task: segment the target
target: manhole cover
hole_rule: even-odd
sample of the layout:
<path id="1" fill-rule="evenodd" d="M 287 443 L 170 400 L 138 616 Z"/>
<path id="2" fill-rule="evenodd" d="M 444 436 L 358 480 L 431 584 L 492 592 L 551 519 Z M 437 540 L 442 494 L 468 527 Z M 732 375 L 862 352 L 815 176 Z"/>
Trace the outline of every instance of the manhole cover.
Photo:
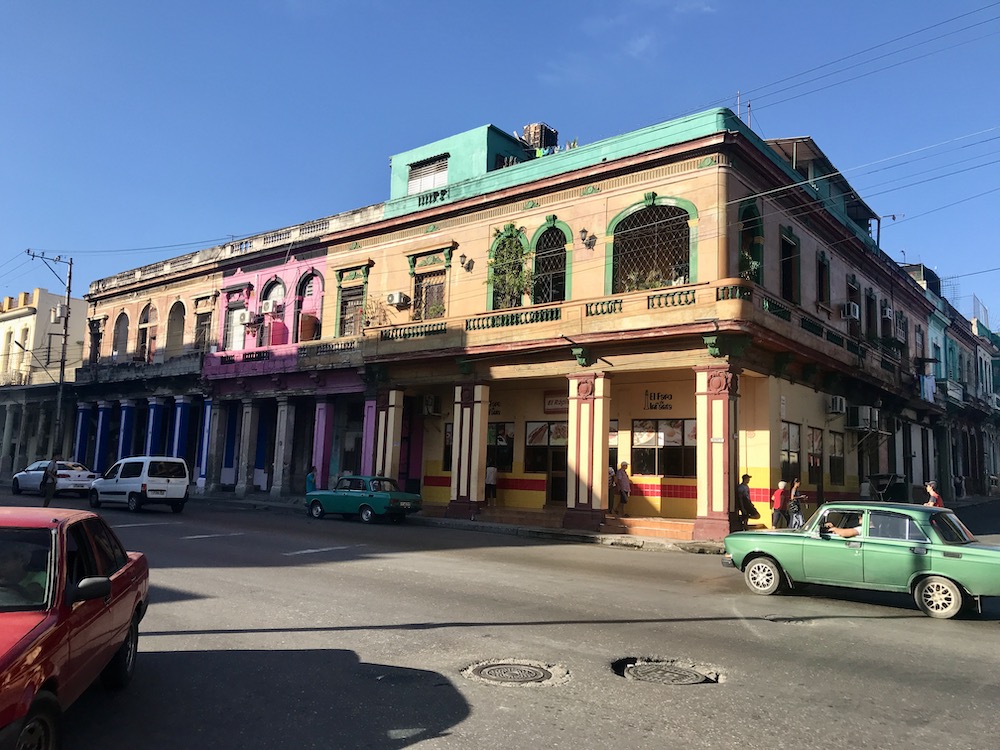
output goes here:
<path id="1" fill-rule="evenodd" d="M 615 672 L 626 679 L 630 680 L 671 685 L 692 685 L 706 683 L 718 683 L 725 680 L 716 668 L 668 659 L 638 658 L 627 658 L 619 660 L 612 665 Z"/>
<path id="2" fill-rule="evenodd" d="M 525 660 L 502 659 L 476 663 L 464 669 L 461 674 L 468 678 L 501 686 L 529 686 L 559 684 L 568 680 L 568 670 L 558 665 L 551 665 Z"/>

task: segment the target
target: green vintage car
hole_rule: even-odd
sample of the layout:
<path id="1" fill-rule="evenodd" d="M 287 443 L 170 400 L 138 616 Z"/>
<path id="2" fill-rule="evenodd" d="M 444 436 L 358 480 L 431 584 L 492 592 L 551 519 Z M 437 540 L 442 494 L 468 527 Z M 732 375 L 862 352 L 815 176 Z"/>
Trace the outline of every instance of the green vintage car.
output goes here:
<path id="1" fill-rule="evenodd" d="M 951 510 L 920 505 L 870 502 L 839 502 L 822 505 L 802 529 L 735 532 L 726 537 L 723 565 L 742 570 L 747 586 L 756 594 L 769 595 L 804 583 L 910 593 L 921 611 L 934 618 L 954 618 L 967 604 L 979 607 L 982 596 L 1000 596 L 1000 547 L 981 544 Z"/>
<path id="2" fill-rule="evenodd" d="M 346 518 L 358 517 L 362 522 L 369 523 L 382 516 L 396 522 L 402 521 L 406 515 L 420 511 L 422 507 L 421 495 L 401 491 L 395 479 L 378 476 L 344 476 L 339 479 L 332 490 L 317 490 L 307 493 L 305 501 L 309 515 L 315 519 L 321 519 L 328 513 L 339 514 Z"/>

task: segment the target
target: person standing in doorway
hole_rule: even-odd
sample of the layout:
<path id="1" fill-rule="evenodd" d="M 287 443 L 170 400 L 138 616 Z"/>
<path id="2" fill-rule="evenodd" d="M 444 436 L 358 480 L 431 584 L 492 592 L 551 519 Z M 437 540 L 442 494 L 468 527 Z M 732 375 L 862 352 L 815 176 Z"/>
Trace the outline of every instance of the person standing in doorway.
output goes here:
<path id="1" fill-rule="evenodd" d="M 630 478 L 627 472 L 628 467 L 628 463 L 623 461 L 615 476 L 615 480 L 618 489 L 619 501 L 616 514 L 626 516 L 625 512 L 631 489 L 631 483 Z"/>
<path id="2" fill-rule="evenodd" d="M 315 466 L 311 466 L 309 471 L 306 476 L 306 494 L 314 491 L 317 489 L 316 484 L 316 470 Z"/>
<path id="3" fill-rule="evenodd" d="M 785 508 L 785 490 L 788 484 L 784 481 L 779 481 L 778 486 L 772 495 L 770 502 L 772 513 L 772 527 L 776 529 L 781 527 L 782 520 L 784 520 L 784 524 L 787 528 L 788 522 L 787 512 Z"/>
<path id="4" fill-rule="evenodd" d="M 741 482 L 737 485 L 736 492 L 736 512 L 737 516 L 738 530 L 747 530 L 749 526 L 749 521 L 753 518 L 759 518 L 759 514 L 754 507 L 751 498 L 749 483 L 752 475 L 744 474 L 741 478 Z"/>
<path id="5" fill-rule="evenodd" d="M 487 506 L 495 506 L 497 495 L 497 469 L 493 461 L 489 461 L 487 467 L 485 477 L 485 490 Z"/>
<path id="6" fill-rule="evenodd" d="M 43 473 L 42 481 L 43 497 L 43 507 L 48 507 L 52 501 L 56 491 L 58 471 L 58 463 L 62 458 L 61 454 L 56 453 L 47 465 Z"/>

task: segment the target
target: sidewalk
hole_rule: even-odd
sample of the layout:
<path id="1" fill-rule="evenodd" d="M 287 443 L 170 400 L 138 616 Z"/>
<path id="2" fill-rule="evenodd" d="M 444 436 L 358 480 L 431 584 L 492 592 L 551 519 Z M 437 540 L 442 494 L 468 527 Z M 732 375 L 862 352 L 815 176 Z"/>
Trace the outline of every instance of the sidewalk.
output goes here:
<path id="1" fill-rule="evenodd" d="M 417 514 L 408 517 L 407 522 L 414 525 L 434 526 L 539 539 L 550 539 L 573 543 L 599 544 L 611 547 L 626 548 L 648 551 L 681 551 L 699 554 L 724 554 L 722 542 L 677 540 L 621 534 L 605 534 L 580 530 L 537 527 L 438 517 L 427 517 Z M 273 500 L 266 496 L 255 496 L 239 497 L 230 493 L 216 493 L 209 495 L 192 495 L 190 500 L 204 502 L 216 502 L 244 506 L 248 509 L 266 508 L 304 514 L 306 510 L 303 499 L 298 497 L 285 500 Z M 956 500 L 945 507 L 956 509 L 978 505 L 1000 499 L 986 496 L 967 496 Z"/>
<path id="2" fill-rule="evenodd" d="M 539 539 L 549 539 L 575 543 L 599 544 L 611 547 L 626 548 L 649 551 L 681 551 L 704 554 L 720 554 L 724 552 L 721 542 L 677 540 L 621 534 L 605 534 L 580 530 L 537 527 L 438 517 L 427 517 L 418 514 L 407 517 L 407 524 L 450 528 Z M 202 495 L 191 495 L 190 502 L 216 502 L 245 507 L 247 509 L 269 509 L 306 514 L 304 500 L 298 497 L 285 500 L 273 500 L 265 496 L 251 495 L 242 498 L 230 493 L 215 493 Z"/>

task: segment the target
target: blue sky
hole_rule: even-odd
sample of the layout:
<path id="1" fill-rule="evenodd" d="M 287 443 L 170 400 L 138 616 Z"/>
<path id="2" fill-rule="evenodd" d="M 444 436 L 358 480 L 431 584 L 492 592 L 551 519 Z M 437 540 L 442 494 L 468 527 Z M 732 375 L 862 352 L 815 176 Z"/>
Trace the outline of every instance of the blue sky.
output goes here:
<path id="1" fill-rule="evenodd" d="M 0 296 L 40 287 L 61 292 L 65 285 L 25 249 L 74 258 L 73 294 L 80 297 L 95 279 L 224 241 L 387 200 L 390 155 L 490 122 L 508 132 L 542 120 L 581 145 L 713 106 L 751 107 L 751 126 L 764 138 L 812 136 L 875 212 L 884 216 L 881 246 L 893 259 L 924 263 L 938 272 L 954 305 L 971 315 L 974 293 L 990 311 L 992 328 L 1000 328 L 1000 260 L 994 223 L 1000 201 L 1000 2 L 957 0 L 948 4 L 897 0 L 827 3 L 725 0 L 551 0 L 544 4 L 387 0 L 206 0 L 159 3 L 0 0 L 0 206 Z"/>

